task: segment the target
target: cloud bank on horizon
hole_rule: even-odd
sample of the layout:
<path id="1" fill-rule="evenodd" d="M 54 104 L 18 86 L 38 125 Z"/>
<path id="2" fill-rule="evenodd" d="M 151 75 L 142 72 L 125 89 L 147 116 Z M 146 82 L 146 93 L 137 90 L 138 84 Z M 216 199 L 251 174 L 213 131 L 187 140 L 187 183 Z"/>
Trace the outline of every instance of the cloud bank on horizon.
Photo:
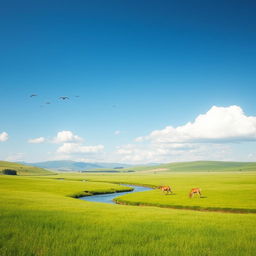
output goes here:
<path id="1" fill-rule="evenodd" d="M 96 153 L 101 152 L 104 148 L 104 146 L 102 145 L 90 146 L 86 146 L 76 143 L 64 143 L 62 146 L 57 149 L 57 153 L 71 154 L 84 153 Z"/>
<path id="2" fill-rule="evenodd" d="M 81 161 L 102 161 L 109 162 L 113 161 L 134 163 L 163 162 L 181 161 L 204 160 L 235 160 L 232 151 L 232 145 L 239 143 L 256 141 L 256 116 L 247 116 L 240 106 L 234 105 L 225 107 L 212 106 L 205 114 L 201 114 L 196 117 L 194 121 L 186 123 L 185 125 L 175 127 L 171 126 L 167 126 L 162 129 L 153 131 L 147 135 L 137 137 L 132 143 L 118 146 L 115 151 L 109 152 L 105 152 L 106 146 L 101 144 L 95 145 L 85 145 L 83 138 L 75 134 L 71 131 L 65 130 L 58 132 L 55 137 L 48 139 L 43 136 L 26 140 L 31 144 L 43 144 L 41 143 L 60 144 L 51 155 L 52 159 L 67 159 Z M 8 135 L 5 131 L 0 134 L 0 142 L 8 141 Z M 247 161 L 251 161 L 255 160 L 256 152 L 249 152 Z M 118 135 L 120 131 L 113 132 Z"/>

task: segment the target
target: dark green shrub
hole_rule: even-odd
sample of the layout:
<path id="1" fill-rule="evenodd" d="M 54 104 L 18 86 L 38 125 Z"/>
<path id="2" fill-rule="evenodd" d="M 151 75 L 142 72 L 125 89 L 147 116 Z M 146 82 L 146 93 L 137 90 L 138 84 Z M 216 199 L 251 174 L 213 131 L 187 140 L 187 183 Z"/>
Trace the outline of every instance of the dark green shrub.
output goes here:
<path id="1" fill-rule="evenodd" d="M 2 173 L 6 175 L 17 175 L 17 171 L 15 170 L 8 169 L 4 169 L 3 171 L 2 169 Z"/>

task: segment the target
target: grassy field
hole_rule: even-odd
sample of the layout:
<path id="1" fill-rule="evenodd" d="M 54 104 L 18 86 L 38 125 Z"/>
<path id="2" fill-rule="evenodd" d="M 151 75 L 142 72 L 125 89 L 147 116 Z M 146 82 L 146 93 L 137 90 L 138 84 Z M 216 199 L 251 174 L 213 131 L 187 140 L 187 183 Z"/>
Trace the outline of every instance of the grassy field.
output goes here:
<path id="1" fill-rule="evenodd" d="M 220 210 L 236 212 L 256 212 L 256 172 L 230 172 L 226 173 L 216 172 L 184 172 L 180 173 L 162 173 L 150 174 L 146 173 L 126 174 L 105 174 L 97 175 L 89 174 L 85 175 L 79 174 L 72 174 L 60 175 L 58 176 L 67 179 L 74 179 L 79 180 L 85 178 L 92 181 L 100 181 L 121 183 L 138 184 L 154 187 L 161 185 L 168 185 L 172 187 L 174 194 L 165 196 L 159 189 L 136 194 L 131 194 L 120 197 L 117 201 L 121 203 L 140 205 L 152 205 L 164 207 L 195 209 L 213 210 L 217 211 Z M 188 196 L 190 189 L 194 187 L 199 187 L 202 188 L 203 198 L 196 198 L 190 199 Z"/>
<path id="2" fill-rule="evenodd" d="M 213 172 L 242 171 L 256 171 L 256 163 L 254 162 L 233 162 L 213 161 L 197 161 L 193 162 L 181 162 L 166 164 L 159 165 L 157 168 L 164 168 L 168 170 L 169 171 L 174 171 L 179 172 L 177 171 L 182 171 L 189 172 L 187 171 L 200 172 L 198 171 L 207 172 Z"/>
<path id="3" fill-rule="evenodd" d="M 155 207 L 141 207 L 95 203 L 72 198 L 81 195 L 100 192 L 104 193 L 128 188 L 105 182 L 108 181 L 155 185 L 160 184 L 174 184 L 175 196 L 165 196 L 159 190 L 125 195 L 123 200 L 140 202 L 149 200 L 155 202 L 162 203 L 177 197 L 183 198 L 182 204 L 187 204 L 187 189 L 192 185 L 204 183 L 203 190 L 207 198 L 190 200 L 196 204 L 201 201 L 208 206 L 215 202 L 218 206 L 225 205 L 230 197 L 232 207 L 248 209 L 255 209 L 253 195 L 255 195 L 255 172 L 248 173 L 188 173 L 163 175 L 159 174 L 91 174 L 87 175 L 75 174 L 70 174 L 39 177 L 8 176 L 0 175 L 0 213 L 1 217 L 0 228 L 0 255 L 31 256 L 38 255 L 79 255 L 106 255 L 123 256 L 146 255 L 219 255 L 255 255 L 255 233 L 256 215 L 251 213 L 247 214 L 191 211 L 187 210 L 166 209 Z M 242 193 L 238 197 L 230 196 L 223 197 L 223 194 L 234 193 L 238 190 Z M 227 188 L 219 193 L 214 193 L 220 188 L 220 184 L 226 184 Z"/>
<path id="4" fill-rule="evenodd" d="M 164 164 L 157 165 L 151 166 L 147 165 L 143 166 L 137 166 L 121 169 L 118 171 L 125 172 L 132 171 L 149 173 L 168 172 L 219 172 L 242 171 L 246 172 L 251 171 L 256 171 L 256 162 L 234 162 L 212 161 L 195 161 L 193 162 L 180 162 Z M 116 171 L 116 169 L 92 169 L 89 171 L 111 170 Z"/>
<path id="5" fill-rule="evenodd" d="M 163 207 L 169 207 L 176 208 L 218 211 L 243 212 L 252 212 L 256 213 L 256 178 L 255 173 L 242 173 L 244 174 L 232 173 L 227 174 L 225 173 L 191 173 L 184 175 L 177 174 L 161 176 L 154 179 L 146 179 L 146 183 L 154 185 L 163 184 L 171 185 L 174 193 L 170 194 L 164 196 L 161 190 L 157 189 L 143 193 L 133 194 L 127 195 L 117 198 L 117 202 L 121 203 L 137 205 L 153 205 Z M 192 187 L 198 187 L 202 188 L 202 198 L 197 197 L 191 198 L 188 197 L 188 193 Z"/>
<path id="6" fill-rule="evenodd" d="M 50 175 L 54 174 L 53 172 L 46 170 L 45 169 L 31 166 L 29 166 L 17 163 L 4 161 L 0 161 L 0 173 L 1 175 L 1 171 L 5 169 L 9 169 L 16 170 L 18 175 Z"/>

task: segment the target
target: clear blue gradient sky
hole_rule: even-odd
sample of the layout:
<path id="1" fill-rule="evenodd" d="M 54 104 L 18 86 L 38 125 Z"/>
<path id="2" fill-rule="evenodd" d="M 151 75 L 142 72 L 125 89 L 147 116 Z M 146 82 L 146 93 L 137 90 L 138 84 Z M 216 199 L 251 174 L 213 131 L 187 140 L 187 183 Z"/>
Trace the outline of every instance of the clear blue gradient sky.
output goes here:
<path id="1" fill-rule="evenodd" d="M 256 92 L 256 1 L 196 1 L 139 1 L 64 1 L 10 1 L 1 1 L 0 18 L 1 33 L 0 40 L 0 134 L 4 132 L 8 133 L 8 138 L 0 142 L 0 159 L 13 160 L 38 161 L 52 159 L 66 159 L 96 161 L 145 162 L 159 161 L 164 162 L 205 159 L 256 161 L 255 141 L 253 135 L 235 142 L 218 142 L 218 147 L 225 148 L 221 157 L 205 147 L 205 152 L 198 155 L 170 151 L 161 156 L 152 154 L 145 157 L 146 151 L 151 153 L 161 146 L 152 142 L 142 150 L 137 148 L 134 143 L 135 138 L 148 135 L 155 130 L 161 130 L 168 126 L 177 127 L 193 121 L 199 114 L 204 114 L 214 106 L 225 107 L 235 105 L 243 109 L 245 116 L 256 116 L 255 96 Z M 52 142 L 60 131 L 70 131 L 85 141 L 63 139 L 61 143 L 73 143 L 79 150 L 59 150 L 62 144 Z M 132 157 L 124 156 L 125 152 L 118 154 L 116 150 L 128 147 L 133 148 Z M 104 145 L 104 151 L 90 152 L 88 146 Z M 43 137 L 45 141 L 41 143 L 28 143 L 28 139 Z M 58 96 L 68 96 L 71 100 L 63 101 L 59 100 Z M 34 92 L 38 97 L 29 97 Z M 134 160 L 134 155 L 141 155 Z"/>

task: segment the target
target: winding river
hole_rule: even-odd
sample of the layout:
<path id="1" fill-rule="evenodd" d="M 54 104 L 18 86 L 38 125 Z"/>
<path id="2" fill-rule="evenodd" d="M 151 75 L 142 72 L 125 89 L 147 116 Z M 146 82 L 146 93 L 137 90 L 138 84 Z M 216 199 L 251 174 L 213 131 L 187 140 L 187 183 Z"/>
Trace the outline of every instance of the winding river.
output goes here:
<path id="1" fill-rule="evenodd" d="M 134 190 L 133 191 L 119 192 L 108 194 L 101 194 L 89 196 L 84 197 L 80 197 L 79 199 L 93 202 L 97 202 L 114 204 L 116 203 L 113 199 L 119 196 L 121 196 L 129 193 L 142 192 L 152 190 L 152 188 L 145 187 L 132 185 L 123 184 L 119 184 L 125 186 L 134 188 Z"/>

